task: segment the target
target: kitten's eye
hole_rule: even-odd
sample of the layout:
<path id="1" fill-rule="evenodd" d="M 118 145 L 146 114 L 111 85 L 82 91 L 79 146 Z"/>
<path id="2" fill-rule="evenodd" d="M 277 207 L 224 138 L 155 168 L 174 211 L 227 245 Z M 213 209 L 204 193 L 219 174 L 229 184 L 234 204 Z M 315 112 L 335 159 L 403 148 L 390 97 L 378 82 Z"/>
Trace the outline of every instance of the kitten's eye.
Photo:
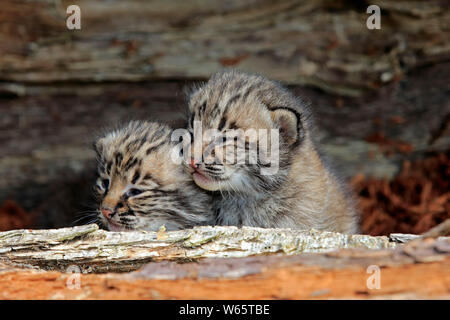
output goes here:
<path id="1" fill-rule="evenodd" d="M 230 140 L 231 139 L 228 139 L 232 137 L 223 136 L 225 137 L 222 137 L 222 144 L 227 144 Z M 234 138 L 232 139 L 235 141 L 236 141 Z"/>
<path id="2" fill-rule="evenodd" d="M 183 147 L 182 149 L 181 147 L 179 154 L 180 157 L 183 157 L 184 153 Z"/>
<path id="3" fill-rule="evenodd" d="M 126 194 L 129 198 L 130 197 L 136 196 L 142 193 L 144 191 L 135 188 L 131 188 L 133 189 L 128 190 Z"/>
<path id="4" fill-rule="evenodd" d="M 102 181 L 102 185 L 105 190 L 107 190 L 109 186 L 109 179 L 103 179 Z"/>

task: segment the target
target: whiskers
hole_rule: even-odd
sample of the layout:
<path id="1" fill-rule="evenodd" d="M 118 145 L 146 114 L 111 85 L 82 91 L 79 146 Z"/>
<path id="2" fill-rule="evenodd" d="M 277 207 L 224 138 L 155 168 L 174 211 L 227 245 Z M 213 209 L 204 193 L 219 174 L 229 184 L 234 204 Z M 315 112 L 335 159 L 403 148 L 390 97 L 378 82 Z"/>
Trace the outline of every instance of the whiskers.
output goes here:
<path id="1" fill-rule="evenodd" d="M 92 223 L 96 223 L 100 222 L 100 218 L 99 216 L 100 212 L 97 210 L 86 210 L 88 211 L 84 211 L 78 212 L 75 216 L 75 220 L 72 222 L 72 226 L 83 225 L 91 224 Z"/>
<path id="2" fill-rule="evenodd" d="M 220 192 L 221 196 L 223 199 L 228 198 L 232 196 L 232 193 L 237 193 L 238 191 L 235 186 L 231 183 L 229 179 L 222 179 L 220 180 L 216 180 L 219 186 L 218 191 Z M 224 183 L 226 187 L 223 186 Z"/>
<path id="3" fill-rule="evenodd" d="M 220 178 L 225 172 L 223 165 L 221 166 L 206 166 L 202 168 L 203 171 L 209 175 L 218 178 Z"/>

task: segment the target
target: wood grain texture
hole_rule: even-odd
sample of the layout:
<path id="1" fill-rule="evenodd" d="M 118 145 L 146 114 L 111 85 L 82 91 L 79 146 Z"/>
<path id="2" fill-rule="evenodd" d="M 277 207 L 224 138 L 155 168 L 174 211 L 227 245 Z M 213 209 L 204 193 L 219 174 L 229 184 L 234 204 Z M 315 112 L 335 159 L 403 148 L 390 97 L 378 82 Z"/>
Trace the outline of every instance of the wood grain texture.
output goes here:
<path id="1" fill-rule="evenodd" d="M 95 272 L 120 272 L 134 270 L 146 263 L 152 261 L 190 261 L 213 257 L 243 257 L 255 255 L 278 253 L 293 254 L 308 252 L 321 252 L 344 248 L 363 248 L 378 249 L 395 247 L 395 243 L 390 242 L 388 237 L 373 237 L 365 235 L 349 235 L 313 230 L 305 232 L 288 229 L 267 229 L 247 227 L 201 227 L 185 230 L 166 232 L 146 232 L 142 231 L 124 232 L 110 232 L 98 229 L 96 224 L 78 227 L 46 230 L 13 230 L 0 233 L 0 261 L 8 262 L 24 266 L 29 265 L 48 270 L 65 270 L 72 265 L 81 265 Z"/>
<path id="2" fill-rule="evenodd" d="M 180 264 L 166 261 L 150 263 L 138 271 L 127 274 L 97 274 L 48 272 L 14 268 L 9 265 L 0 263 L 0 298 L 5 299 L 343 299 L 450 299 L 450 241 L 443 239 L 439 240 L 427 239 L 400 246 L 393 250 L 346 249 L 325 253 L 307 253 L 289 256 L 282 255 L 236 258 L 209 258 L 198 262 Z M 373 274 L 367 270 L 368 266 L 380 266 L 380 289 L 370 289 L 367 285 L 368 278 Z"/>
<path id="3" fill-rule="evenodd" d="M 259 72 L 289 84 L 309 84 L 331 92 L 352 96 L 357 96 L 366 91 L 375 90 L 387 83 L 398 81 L 407 72 L 423 65 L 439 63 L 449 59 L 450 51 L 450 31 L 449 27 L 450 10 L 446 1 L 376 1 L 382 10 L 381 30 L 370 30 L 366 27 L 367 7 L 373 2 L 287 0 L 281 1 L 255 0 L 233 1 L 207 0 L 183 2 L 154 0 L 150 1 L 130 0 L 125 3 L 118 1 L 98 1 L 80 0 L 75 3 L 80 6 L 82 15 L 82 29 L 73 31 L 67 29 L 65 8 L 74 1 L 49 2 L 44 0 L 30 1 L 7 0 L 2 2 L 0 38 L 0 80 L 14 82 L 51 83 L 58 81 L 136 81 L 162 79 L 190 79 L 207 78 L 214 72 L 226 67 L 237 67 L 248 71 Z"/>

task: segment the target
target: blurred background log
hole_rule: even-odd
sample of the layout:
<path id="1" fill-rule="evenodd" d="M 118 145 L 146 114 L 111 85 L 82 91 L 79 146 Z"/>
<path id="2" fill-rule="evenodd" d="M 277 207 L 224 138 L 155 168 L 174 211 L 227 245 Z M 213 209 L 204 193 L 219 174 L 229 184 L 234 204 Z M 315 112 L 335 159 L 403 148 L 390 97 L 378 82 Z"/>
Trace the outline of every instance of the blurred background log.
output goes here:
<path id="1" fill-rule="evenodd" d="M 356 96 L 367 90 L 377 89 L 383 84 L 399 80 L 407 72 L 417 67 L 447 61 L 450 55 L 449 28 L 450 12 L 447 1 L 376 1 L 382 11 L 381 30 L 370 30 L 366 27 L 367 7 L 374 2 L 287 0 L 283 1 L 255 0 L 234 1 L 206 0 L 181 2 L 156 0 L 100 1 L 93 2 L 88 0 L 50 2 L 45 0 L 31 1 L 6 0 L 2 4 L 2 13 L 0 17 L 3 57 L 0 65 L 2 81 L 45 83 L 61 81 L 139 81 L 146 80 L 206 78 L 226 65 L 263 73 L 286 83 L 295 84 L 312 84 L 325 90 L 345 95 Z M 66 7 L 75 3 L 81 7 L 82 25 L 80 32 L 66 29 Z"/>
<path id="2" fill-rule="evenodd" d="M 208 78 L 213 72 L 230 67 L 260 73 L 288 84 L 295 93 L 311 104 L 318 128 L 316 136 L 329 160 L 343 177 L 349 178 L 358 173 L 379 178 L 392 178 L 398 174 L 403 161 L 420 159 L 434 152 L 447 152 L 450 148 L 450 8 L 446 0 L 416 1 L 264 1 L 150 1 L 138 0 L 116 1 L 45 1 L 3 0 L 0 18 L 0 204 L 10 198 L 24 210 L 33 213 L 33 222 L 26 222 L 22 227 L 58 227 L 70 225 L 75 219 L 76 212 L 92 210 L 91 187 L 94 177 L 94 162 L 90 144 L 97 133 L 130 119 L 148 119 L 166 122 L 176 127 L 184 125 L 184 87 Z M 66 8 L 71 3 L 81 7 L 81 30 L 67 30 L 66 25 Z M 369 30 L 366 26 L 368 4 L 379 4 L 382 13 L 380 30 Z"/>

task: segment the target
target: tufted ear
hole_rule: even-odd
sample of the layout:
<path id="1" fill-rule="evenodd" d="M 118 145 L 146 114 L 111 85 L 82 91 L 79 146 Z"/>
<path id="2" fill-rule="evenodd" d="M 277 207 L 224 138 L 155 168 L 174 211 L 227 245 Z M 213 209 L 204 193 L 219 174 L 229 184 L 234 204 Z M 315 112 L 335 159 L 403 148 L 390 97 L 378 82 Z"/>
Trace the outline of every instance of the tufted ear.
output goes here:
<path id="1" fill-rule="evenodd" d="M 93 142 L 93 148 L 95 152 L 99 155 L 103 152 L 104 144 L 104 138 L 100 138 Z"/>
<path id="2" fill-rule="evenodd" d="M 274 123 L 278 126 L 280 130 L 280 134 L 284 142 L 286 142 L 288 146 L 293 147 L 298 145 L 303 136 L 303 129 L 301 121 L 301 116 L 297 111 L 287 107 L 274 107 L 270 109 L 271 113 L 271 117 Z"/>

